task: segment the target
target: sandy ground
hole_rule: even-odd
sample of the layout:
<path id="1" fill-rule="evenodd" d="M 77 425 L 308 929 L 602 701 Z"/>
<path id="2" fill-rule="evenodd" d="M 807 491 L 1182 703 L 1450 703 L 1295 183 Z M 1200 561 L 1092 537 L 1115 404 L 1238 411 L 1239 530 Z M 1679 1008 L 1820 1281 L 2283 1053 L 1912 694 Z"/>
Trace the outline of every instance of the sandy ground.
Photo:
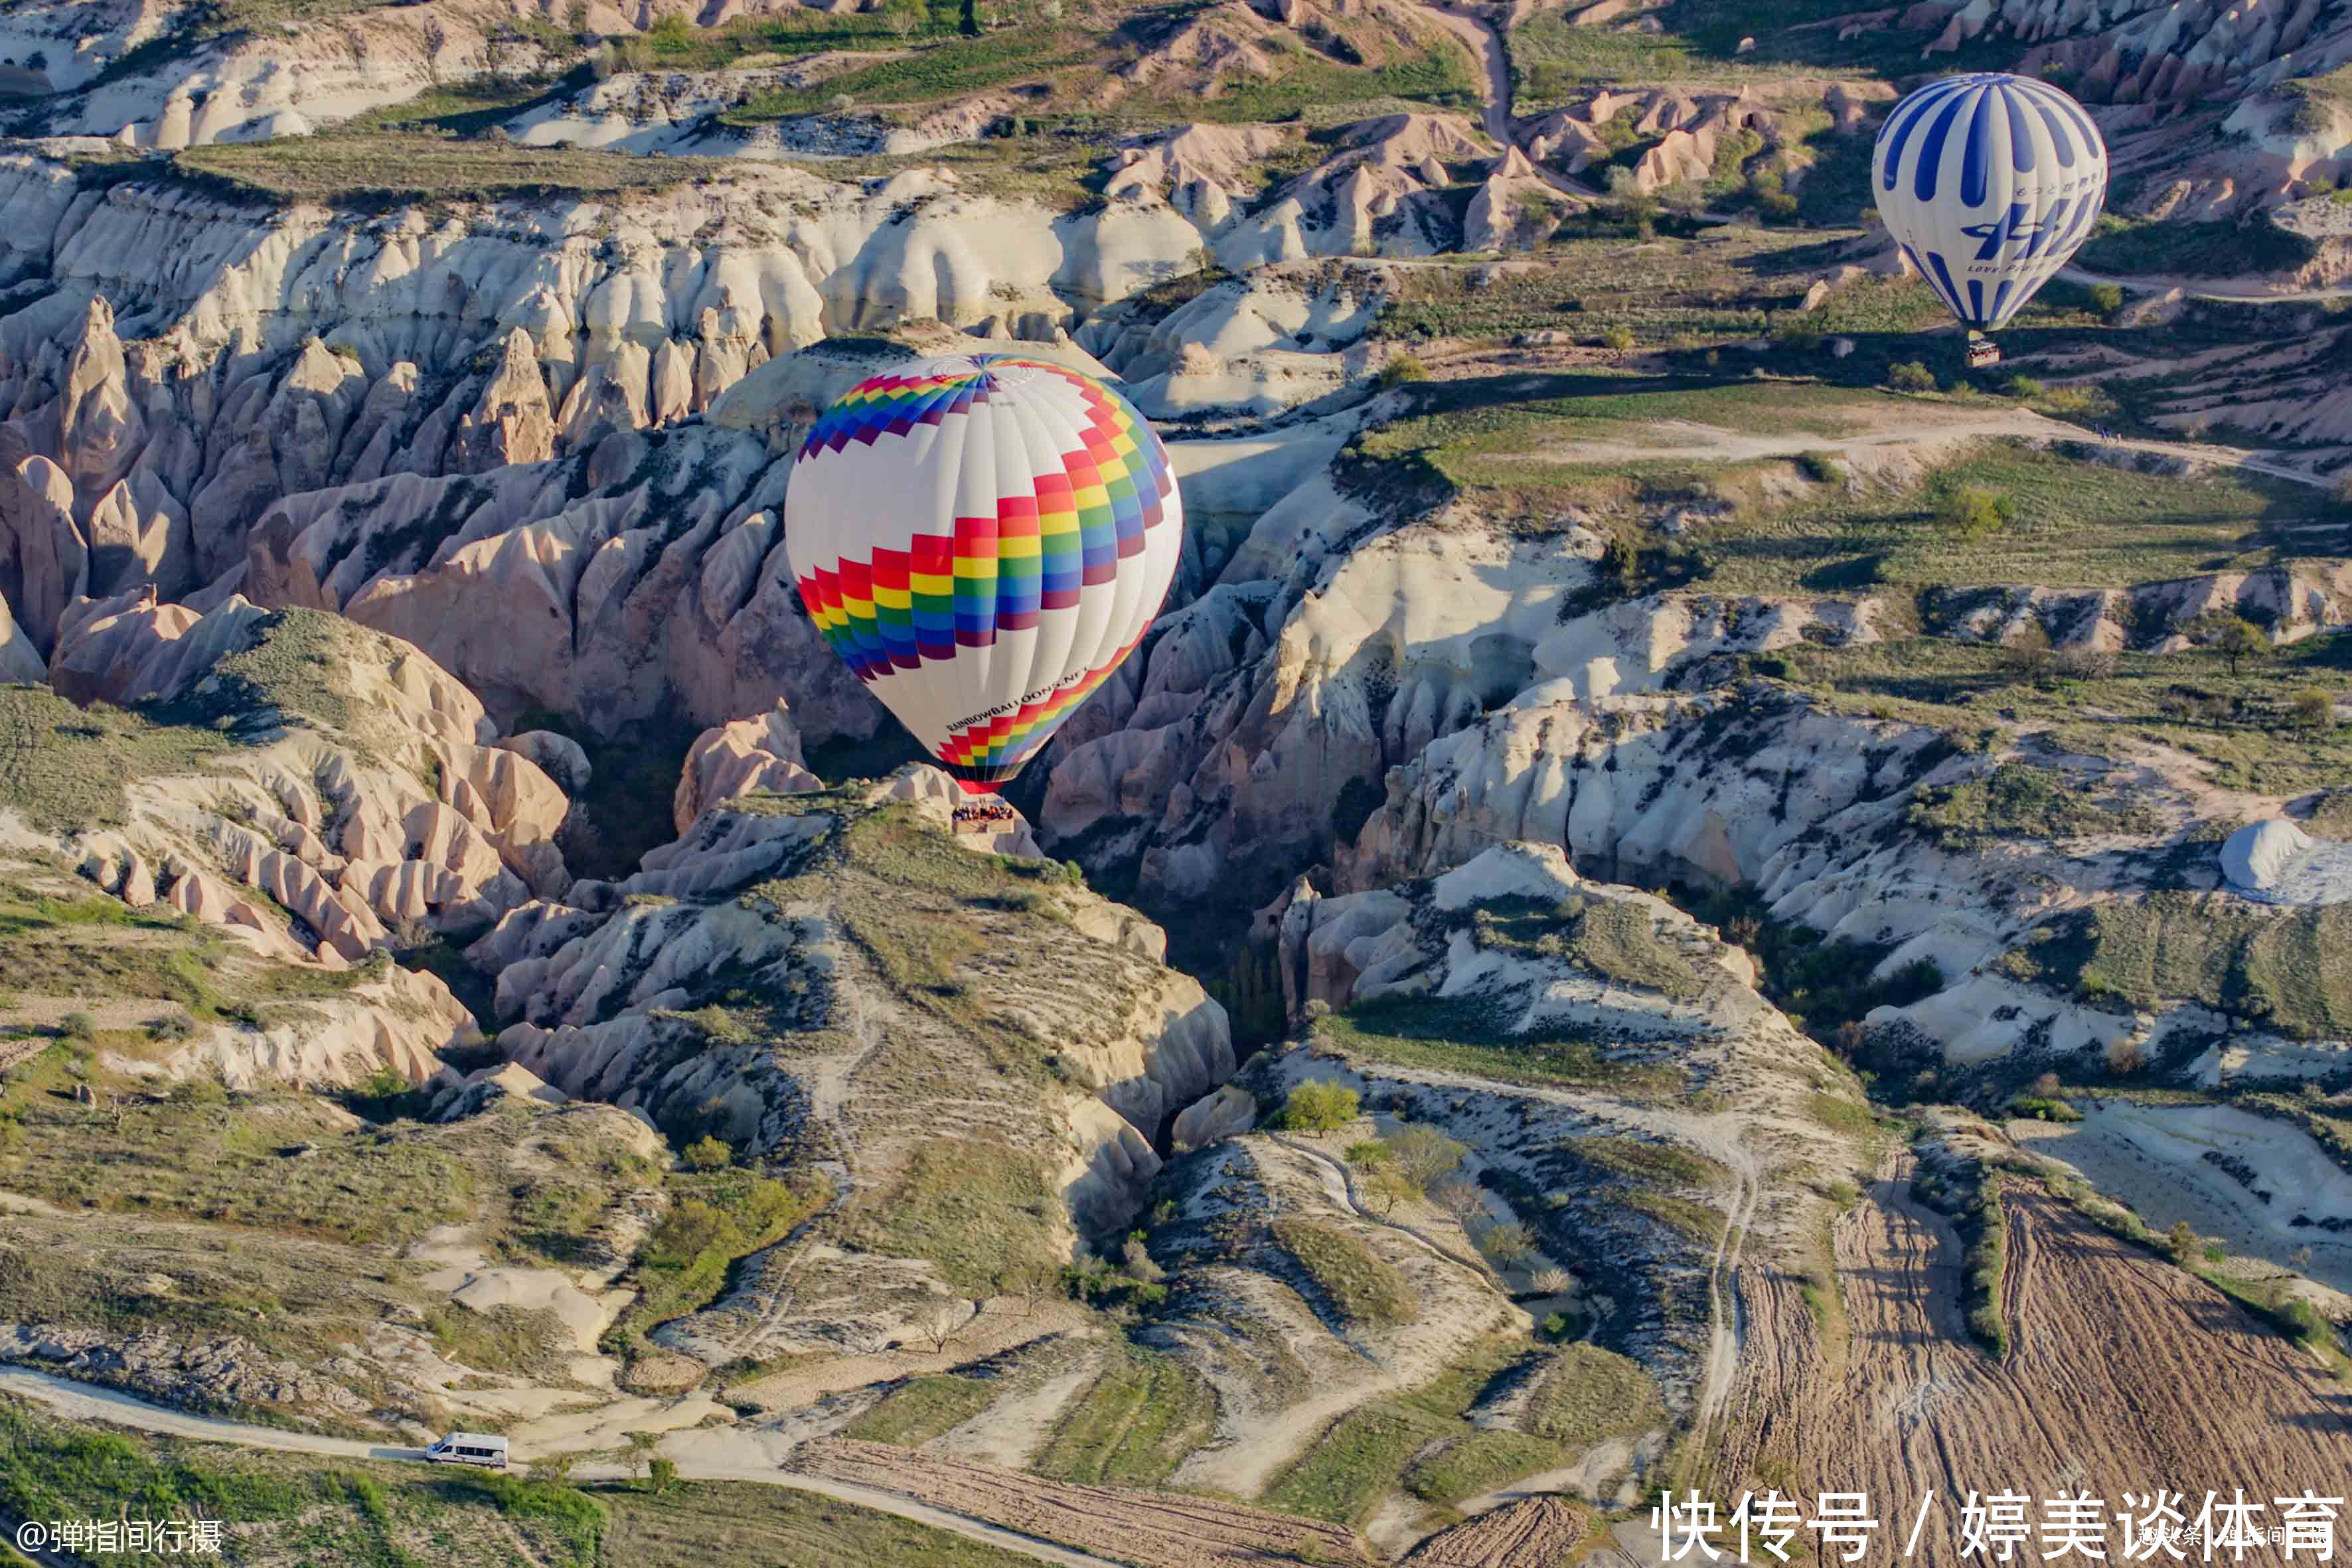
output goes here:
<path id="1" fill-rule="evenodd" d="M 1286 1560 L 1340 1563 L 1368 1562 L 1350 1532 L 1341 1528 L 1201 1497 L 1067 1483 L 923 1451 L 843 1439 L 824 1439 L 803 1446 L 792 1463 L 800 1473 L 897 1493 L 921 1502 L 1037 1537 L 1063 1542 L 1136 1568 L 1212 1568 Z"/>
<path id="2" fill-rule="evenodd" d="M 2201 1234 L 2221 1237 L 2231 1249 L 2290 1268 L 2297 1248 L 2310 1247 L 2310 1267 L 2296 1269 L 2338 1290 L 2352 1291 L 2352 1231 L 2294 1226 L 2295 1217 L 2352 1219 L 2352 1178 L 2311 1139 L 2293 1125 L 2225 1106 L 2155 1106 L 2114 1100 L 2084 1103 L 2082 1123 L 2011 1122 L 2008 1131 L 2020 1143 L 2074 1166 L 2097 1190 L 2123 1201 L 2159 1231 L 2185 1219 Z M 2252 1168 L 2255 1186 L 2251 1189 L 2202 1156 L 2210 1151 Z"/>
<path id="3" fill-rule="evenodd" d="M 2007 1362 L 1995 1362 L 1965 1336 L 1961 1244 L 1948 1222 L 1909 1200 L 1907 1155 L 1895 1155 L 1835 1231 L 1835 1252 L 1848 1327 L 1835 1364 L 1824 1367 L 1819 1335 L 1791 1279 L 1751 1279 L 1743 1293 L 1748 1369 L 1717 1455 L 1714 1491 L 1734 1498 L 1763 1468 L 1805 1492 L 1861 1489 L 1904 1536 L 1933 1492 L 1916 1561 L 1958 1568 L 1958 1502 L 1968 1491 L 2085 1489 L 2111 1503 L 2158 1486 L 2201 1498 L 2242 1487 L 2265 1500 L 2310 1486 L 2335 1496 L 2352 1469 L 2352 1398 L 2311 1356 L 2189 1274 L 2107 1235 L 2033 1188 L 2011 1188 L 2004 1307 L 2013 1347 Z"/>

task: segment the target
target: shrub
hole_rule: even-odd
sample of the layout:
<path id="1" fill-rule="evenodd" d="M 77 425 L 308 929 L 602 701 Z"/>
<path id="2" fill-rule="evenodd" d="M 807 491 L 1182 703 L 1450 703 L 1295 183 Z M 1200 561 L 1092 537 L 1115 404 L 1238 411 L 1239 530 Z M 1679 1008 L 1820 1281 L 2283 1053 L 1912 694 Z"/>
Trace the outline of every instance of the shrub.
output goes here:
<path id="1" fill-rule="evenodd" d="M 2000 386 L 2001 395 L 2013 398 L 2027 399 L 2041 396 L 2044 391 L 2043 385 L 2039 380 L 2020 374 L 2010 376 Z"/>
<path id="2" fill-rule="evenodd" d="M 1360 1095 L 1351 1088 L 1315 1079 L 1294 1087 L 1286 1098 L 1279 1123 L 1286 1130 L 1312 1133 L 1332 1131 L 1353 1121 L 1360 1113 Z"/>
<path id="3" fill-rule="evenodd" d="M 2124 301 L 2124 291 L 2118 284 L 2104 282 L 2092 286 L 2089 296 L 2091 307 L 2104 317 L 2112 318 L 2119 312 Z"/>
<path id="4" fill-rule="evenodd" d="M 1383 364 L 1379 376 L 1379 384 L 1384 390 L 1403 384 L 1426 381 L 1431 377 L 1428 369 L 1418 358 L 1409 353 L 1394 355 Z"/>
<path id="5" fill-rule="evenodd" d="M 2298 728 L 2319 729 L 2333 726 L 2335 711 L 2334 695 L 2324 688 L 2311 687 L 2296 690 L 2290 699 L 2291 721 Z"/>
<path id="6" fill-rule="evenodd" d="M 688 1145 L 682 1155 L 683 1162 L 690 1170 L 700 1172 L 722 1170 L 732 1163 L 733 1152 L 729 1144 L 714 1135 L 707 1135 Z"/>
<path id="7" fill-rule="evenodd" d="M 2014 521 L 2014 506 L 2006 496 L 1984 487 L 1968 485 L 1954 487 L 1938 505 L 1938 521 L 1965 539 L 1982 538 Z"/>
<path id="8" fill-rule="evenodd" d="M 1602 335 L 1602 345 L 1613 351 L 1623 352 L 1632 350 L 1635 345 L 1635 336 L 1630 326 L 1620 324 L 1609 328 Z"/>
<path id="9" fill-rule="evenodd" d="M 1895 390 L 1916 393 L 1932 392 L 1937 389 L 1937 377 L 1922 362 L 1904 362 L 1891 366 L 1886 375 L 1886 384 Z"/>
<path id="10" fill-rule="evenodd" d="M 1380 1139 L 1363 1139 L 1351 1143 L 1345 1152 L 1345 1158 L 1349 1163 L 1366 1167 L 1379 1167 L 1392 1163 L 1393 1156 L 1388 1144 Z"/>
<path id="11" fill-rule="evenodd" d="M 68 1013 L 61 1018 L 58 1027 L 60 1037 L 69 1040 L 86 1042 L 92 1040 L 96 1032 L 94 1020 L 89 1013 L 77 1011 Z"/>

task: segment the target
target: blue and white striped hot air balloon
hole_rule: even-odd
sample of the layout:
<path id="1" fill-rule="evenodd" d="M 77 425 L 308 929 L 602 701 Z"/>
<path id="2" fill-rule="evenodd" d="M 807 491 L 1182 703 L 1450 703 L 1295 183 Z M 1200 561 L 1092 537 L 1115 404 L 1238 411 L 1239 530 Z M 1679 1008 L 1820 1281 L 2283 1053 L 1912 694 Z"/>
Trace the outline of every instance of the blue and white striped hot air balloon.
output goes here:
<path id="1" fill-rule="evenodd" d="M 1948 77 L 1916 89 L 1896 104 L 1879 134 L 1873 158 L 1874 191 L 1882 217 L 1910 261 L 1967 328 L 1989 331 L 2004 325 L 2065 262 L 2088 235 L 2103 204 L 2107 176 L 2106 149 L 2090 116 L 2071 96 L 2043 81 L 2003 72 Z"/>

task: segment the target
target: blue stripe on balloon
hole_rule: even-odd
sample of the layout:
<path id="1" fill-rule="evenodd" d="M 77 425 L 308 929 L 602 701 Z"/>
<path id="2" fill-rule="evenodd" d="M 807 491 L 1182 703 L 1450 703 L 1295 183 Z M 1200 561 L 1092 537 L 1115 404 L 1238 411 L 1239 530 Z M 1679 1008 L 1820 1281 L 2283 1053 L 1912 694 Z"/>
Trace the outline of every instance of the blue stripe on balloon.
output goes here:
<path id="1" fill-rule="evenodd" d="M 1947 80 L 1918 91 L 1897 109 L 1898 120 L 1890 121 L 1888 130 L 1882 135 L 1886 148 L 1881 173 L 1882 189 L 1892 191 L 1899 179 L 1898 166 L 1903 151 L 1912 132 L 1936 105 L 1962 89 L 1964 84 L 1956 80 Z"/>
<path id="2" fill-rule="evenodd" d="M 1981 321 L 1985 318 L 1982 280 L 1971 278 L 1967 284 L 1970 315 L 1975 320 Z"/>
<path id="3" fill-rule="evenodd" d="M 1965 321 L 1969 319 L 1969 314 L 1955 282 L 1940 252 L 1929 252 L 1927 256 L 1934 279 L 1937 281 L 1940 291 L 1956 315 Z"/>
<path id="4" fill-rule="evenodd" d="M 2008 112 L 2012 169 L 2020 173 L 2030 173 L 2035 169 L 2037 157 L 2029 114 L 2031 95 L 2004 89 L 2001 96 Z"/>
<path id="5" fill-rule="evenodd" d="M 1963 203 L 1971 208 L 1983 205 L 1987 193 L 1992 158 L 1992 131 L 1996 103 L 2001 95 L 1998 87 L 1989 88 L 1979 96 L 1969 121 L 1964 145 L 1961 194 Z"/>
<path id="6" fill-rule="evenodd" d="M 1921 149 L 1914 181 L 1915 197 L 1922 201 L 1933 201 L 1937 192 L 1941 157 L 1950 131 L 1961 110 L 1967 106 L 1969 94 L 1954 94 L 1930 128 Z"/>
<path id="7" fill-rule="evenodd" d="M 2004 309 L 2014 287 L 2014 279 L 2002 279 L 1995 290 L 1991 315 L 1997 321 L 2004 317 Z"/>
<path id="8" fill-rule="evenodd" d="M 2086 160 L 2095 162 L 2104 143 L 2096 126 L 2084 108 L 2074 100 L 2063 95 L 2053 94 L 2055 106 L 2073 124 L 2084 147 Z"/>
<path id="9" fill-rule="evenodd" d="M 2072 169 L 2076 162 L 2074 139 L 2065 116 L 2051 102 L 2037 100 L 2035 107 L 2052 135 L 2060 166 L 2065 169 Z"/>
<path id="10" fill-rule="evenodd" d="M 2065 221 L 2073 198 L 2060 197 L 2038 226 L 2021 255 L 2021 259 L 2032 259 L 2042 252 Z"/>

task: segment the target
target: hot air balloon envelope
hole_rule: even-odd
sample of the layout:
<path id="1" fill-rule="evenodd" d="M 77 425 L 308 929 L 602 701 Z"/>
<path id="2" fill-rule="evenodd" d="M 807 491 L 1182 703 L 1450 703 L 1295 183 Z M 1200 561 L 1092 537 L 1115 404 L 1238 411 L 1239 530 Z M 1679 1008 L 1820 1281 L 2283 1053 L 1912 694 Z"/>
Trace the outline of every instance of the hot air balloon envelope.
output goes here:
<path id="1" fill-rule="evenodd" d="M 795 459 L 785 500 L 786 548 L 803 603 L 818 626 L 855 672 L 947 770 L 976 791 L 1007 781 L 1136 646 L 1161 607 L 1181 553 L 1181 505 L 1165 448 L 1130 403 L 1103 382 L 1059 364 L 1001 354 L 918 360 L 863 382 L 822 414 Z"/>
<path id="2" fill-rule="evenodd" d="M 2044 81 L 2000 72 L 1947 78 L 1915 90 L 1897 104 L 1881 130 L 1873 158 L 1874 195 L 1884 221 L 1912 263 L 1966 327 L 1987 331 L 2001 327 L 2065 263 L 2089 233 L 2103 204 L 2108 173 L 2105 148 L 2093 120 L 2073 98 Z"/>

